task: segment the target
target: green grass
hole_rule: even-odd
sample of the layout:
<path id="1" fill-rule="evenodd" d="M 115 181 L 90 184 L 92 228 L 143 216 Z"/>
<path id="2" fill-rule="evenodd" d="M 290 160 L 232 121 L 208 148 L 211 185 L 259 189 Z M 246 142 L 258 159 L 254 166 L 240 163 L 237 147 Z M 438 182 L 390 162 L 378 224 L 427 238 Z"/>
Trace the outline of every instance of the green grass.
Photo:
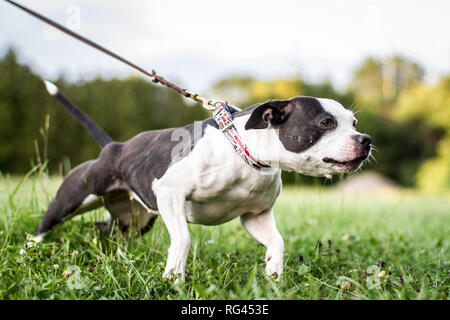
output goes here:
<path id="1" fill-rule="evenodd" d="M 61 180 L 57 178 L 41 178 L 31 175 L 22 183 L 19 178 L 0 177 L 0 299 L 449 299 L 449 249 L 450 199 L 448 195 L 423 195 L 410 190 L 392 194 L 346 194 L 321 188 L 285 187 L 274 209 L 278 227 L 285 241 L 285 272 L 279 282 L 267 277 L 263 273 L 265 248 L 250 237 L 241 226 L 238 219 L 220 226 L 212 227 L 190 225 L 192 243 L 187 265 L 187 276 L 184 284 L 176 285 L 162 279 L 169 241 L 165 227 L 159 218 L 152 230 L 143 237 L 116 235 L 111 237 L 99 235 L 92 222 L 105 216 L 105 210 L 100 210 L 77 217 L 65 223 L 34 248 L 29 248 L 24 255 L 19 254 L 28 234 L 34 230 Z M 70 268 L 73 275 L 66 280 L 62 273 Z M 78 289 L 70 286 L 75 283 L 80 285 Z M 78 257 L 73 256 L 73 251 L 78 251 Z"/>

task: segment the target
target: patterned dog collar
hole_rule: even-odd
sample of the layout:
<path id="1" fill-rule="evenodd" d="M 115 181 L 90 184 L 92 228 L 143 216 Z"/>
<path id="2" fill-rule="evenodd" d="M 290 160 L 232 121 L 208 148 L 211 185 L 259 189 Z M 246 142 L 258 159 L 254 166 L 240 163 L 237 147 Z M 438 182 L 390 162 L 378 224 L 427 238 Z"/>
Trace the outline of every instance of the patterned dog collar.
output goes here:
<path id="1" fill-rule="evenodd" d="M 231 106 L 226 102 L 219 101 L 215 103 L 215 107 L 213 115 L 214 120 L 218 125 L 221 131 L 222 131 L 234 148 L 235 150 L 245 162 L 254 168 L 258 170 L 265 168 L 269 168 L 270 166 L 262 163 L 252 156 L 252 155 L 246 144 L 243 142 L 236 128 L 235 129 L 232 113 L 239 111 Z"/>

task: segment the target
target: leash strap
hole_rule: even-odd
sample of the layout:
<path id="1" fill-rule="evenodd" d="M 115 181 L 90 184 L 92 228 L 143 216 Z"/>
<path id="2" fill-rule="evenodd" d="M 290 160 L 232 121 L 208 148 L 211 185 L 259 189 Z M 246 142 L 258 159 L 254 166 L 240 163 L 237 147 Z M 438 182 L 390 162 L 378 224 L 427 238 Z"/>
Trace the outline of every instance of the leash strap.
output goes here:
<path id="1" fill-rule="evenodd" d="M 98 44 L 86 38 L 42 15 L 11 0 L 4 0 L 7 2 L 24 11 L 42 21 L 52 26 L 82 42 L 126 64 L 151 78 L 154 83 L 160 83 L 165 86 L 176 91 L 184 96 L 202 104 L 204 108 L 213 112 L 213 117 L 221 130 L 233 146 L 236 151 L 244 160 L 248 164 L 257 169 L 270 167 L 260 162 L 253 157 L 245 143 L 243 142 L 234 125 L 232 113 L 240 111 L 238 108 L 230 106 L 225 102 L 212 100 L 201 96 L 197 94 L 182 88 L 176 84 L 167 80 L 155 71 L 149 72 L 133 63 Z"/>
<path id="2" fill-rule="evenodd" d="M 226 102 L 219 101 L 215 103 L 215 108 L 213 113 L 213 117 L 215 121 L 218 125 L 220 129 L 234 148 L 235 150 L 244 161 L 255 169 L 259 170 L 263 168 L 268 168 L 271 167 L 260 162 L 253 157 L 250 151 L 247 146 L 242 140 L 234 124 L 232 113 L 239 111 L 235 108 L 231 106 Z"/>

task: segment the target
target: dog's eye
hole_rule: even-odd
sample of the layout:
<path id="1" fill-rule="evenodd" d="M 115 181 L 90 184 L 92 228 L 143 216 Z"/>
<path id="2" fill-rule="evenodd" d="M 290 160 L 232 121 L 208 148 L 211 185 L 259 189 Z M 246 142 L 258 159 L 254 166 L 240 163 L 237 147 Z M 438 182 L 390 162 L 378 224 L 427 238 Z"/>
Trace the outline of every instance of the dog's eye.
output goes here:
<path id="1" fill-rule="evenodd" d="M 328 128 L 329 127 L 333 126 L 334 124 L 334 120 L 330 118 L 328 118 L 326 119 L 320 122 L 322 123 L 319 123 L 323 126 Z"/>
<path id="2" fill-rule="evenodd" d="M 353 126 L 355 129 L 357 122 L 357 120 L 354 120 L 353 122 Z"/>

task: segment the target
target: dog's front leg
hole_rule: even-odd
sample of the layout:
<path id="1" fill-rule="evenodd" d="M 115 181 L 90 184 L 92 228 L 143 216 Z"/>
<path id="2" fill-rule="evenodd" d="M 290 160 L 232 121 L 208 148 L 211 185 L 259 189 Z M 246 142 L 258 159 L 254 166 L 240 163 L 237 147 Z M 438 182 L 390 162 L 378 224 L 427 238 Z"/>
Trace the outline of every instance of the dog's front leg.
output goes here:
<path id="1" fill-rule="evenodd" d="M 258 241 L 267 247 L 265 259 L 266 263 L 265 273 L 270 276 L 280 276 L 283 271 L 283 265 L 284 243 L 282 238 L 276 227 L 272 209 L 270 209 L 258 214 L 250 214 L 252 213 L 245 214 L 240 217 L 242 224 L 249 234 Z"/>
<path id="2" fill-rule="evenodd" d="M 185 203 L 185 196 L 179 190 L 172 188 L 161 188 L 157 195 L 157 203 L 159 211 L 169 233 L 171 243 L 168 252 L 168 256 L 165 269 L 163 276 L 165 278 L 170 278 L 172 274 L 181 276 L 181 281 L 184 281 L 185 275 L 185 267 L 191 241 L 187 224 L 184 207 Z"/>

